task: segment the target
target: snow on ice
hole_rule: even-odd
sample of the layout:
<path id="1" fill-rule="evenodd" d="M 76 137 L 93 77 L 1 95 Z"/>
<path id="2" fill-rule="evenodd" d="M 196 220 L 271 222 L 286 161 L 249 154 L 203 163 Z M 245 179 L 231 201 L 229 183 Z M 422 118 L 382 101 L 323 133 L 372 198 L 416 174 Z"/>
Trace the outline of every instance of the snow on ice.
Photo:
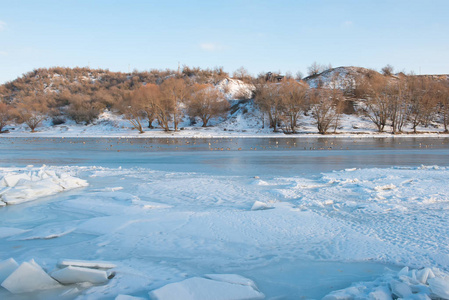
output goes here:
<path id="1" fill-rule="evenodd" d="M 230 299 L 272 297 L 279 296 L 278 289 L 273 283 L 282 281 L 289 287 L 295 287 L 295 278 L 278 271 L 270 271 L 269 280 L 264 281 L 260 269 L 294 265 L 298 262 L 334 262 L 383 265 L 394 268 L 410 266 L 398 272 L 392 271 L 373 273 L 368 281 L 360 282 L 359 275 L 335 285 L 326 299 L 347 299 L 358 298 L 389 299 L 393 297 L 448 298 L 449 245 L 446 240 L 449 235 L 449 168 L 424 166 L 416 168 L 405 167 L 350 169 L 325 173 L 308 178 L 260 176 L 265 184 L 254 184 L 253 177 L 158 171 L 138 168 L 72 167 L 44 167 L 50 179 L 63 173 L 74 178 L 89 178 L 89 186 L 69 196 L 58 194 L 58 201 L 42 202 L 32 206 L 5 207 L 22 216 L 17 219 L 5 215 L 0 221 L 0 254 L 25 262 L 33 257 L 47 266 L 59 266 L 49 274 L 28 262 L 17 265 L 12 259 L 0 263 L 2 286 L 14 292 L 30 291 L 37 287 L 17 283 L 27 277 L 42 280 L 45 286 L 52 286 L 51 274 L 65 283 L 80 282 L 100 282 L 111 276 L 110 267 L 117 275 L 98 286 L 86 285 L 67 286 L 65 293 L 84 296 L 88 299 L 103 297 L 112 299 L 121 296 L 166 299 L 179 292 L 209 298 L 211 290 L 225 291 L 213 295 Z M 0 172 L 14 188 L 26 180 L 11 175 L 31 174 L 38 177 L 39 169 L 1 168 Z M 257 202 L 275 208 L 261 212 L 249 210 Z M 324 280 L 320 270 L 311 268 L 307 276 Z M 117 185 L 124 188 L 113 191 Z M 77 259 L 62 259 L 67 256 Z"/>

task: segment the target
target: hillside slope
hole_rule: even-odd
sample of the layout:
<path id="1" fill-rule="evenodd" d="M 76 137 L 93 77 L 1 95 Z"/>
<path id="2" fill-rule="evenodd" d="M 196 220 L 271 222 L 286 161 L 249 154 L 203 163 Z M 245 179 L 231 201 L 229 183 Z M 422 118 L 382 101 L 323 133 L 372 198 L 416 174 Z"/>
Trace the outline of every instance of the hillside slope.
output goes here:
<path id="1" fill-rule="evenodd" d="M 134 72 L 130 74 L 83 68 L 53 68 L 35 70 L 13 81 L 0 86 L 0 97 L 6 102 L 20 102 L 24 95 L 39 94 L 57 101 L 63 95 L 75 96 L 81 94 L 89 95 L 92 99 L 99 99 L 107 104 L 99 112 L 98 118 L 88 125 L 78 124 L 66 117 L 57 125 L 50 116 L 45 120 L 34 135 L 51 136 L 203 136 L 277 136 L 284 135 L 282 129 L 274 134 L 269 126 L 268 116 L 260 111 L 253 98 L 256 86 L 214 71 L 189 70 L 189 74 L 169 71 Z M 201 128 L 201 120 L 186 115 L 180 123 L 181 131 L 165 133 L 160 128 L 152 129 L 145 128 L 145 134 L 139 135 L 129 122 L 113 108 L 114 97 L 121 91 L 132 90 L 149 83 L 159 83 L 167 78 L 187 76 L 188 80 L 200 83 L 212 83 L 224 94 L 231 107 L 230 112 L 225 116 L 212 119 L 207 128 Z M 354 97 L 353 92 L 362 77 L 374 72 L 377 76 L 384 76 L 379 73 L 365 68 L 355 67 L 337 67 L 303 79 L 311 88 L 338 89 L 343 91 L 349 105 L 336 124 L 328 132 L 339 134 L 376 134 L 376 127 L 363 113 L 360 107 L 363 101 Z M 312 116 L 312 112 L 308 110 L 300 114 L 296 134 L 317 134 L 316 122 Z M 441 116 L 437 114 L 435 120 L 425 126 L 418 126 L 418 133 L 442 133 L 444 129 L 441 123 Z M 29 135 L 29 130 L 25 124 L 12 123 L 4 128 L 10 133 L 1 136 L 18 136 Z M 432 75 L 434 80 L 447 80 L 449 76 L 441 75 Z M 401 75 L 390 75 L 391 80 L 400 79 Z M 411 132 L 406 127 L 404 133 Z M 389 132 L 388 125 L 384 131 Z M 106 92 L 107 97 L 101 92 Z"/>

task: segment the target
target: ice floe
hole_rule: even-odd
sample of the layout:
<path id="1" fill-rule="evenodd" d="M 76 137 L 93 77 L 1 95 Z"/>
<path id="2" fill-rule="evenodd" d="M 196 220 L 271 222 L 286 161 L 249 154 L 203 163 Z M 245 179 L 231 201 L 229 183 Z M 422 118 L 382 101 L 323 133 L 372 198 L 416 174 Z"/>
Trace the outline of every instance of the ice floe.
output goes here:
<path id="1" fill-rule="evenodd" d="M 449 274 L 437 269 L 424 268 L 420 269 L 410 269 L 406 266 L 402 270 L 395 274 L 390 272 L 379 278 L 371 282 L 361 282 L 353 284 L 352 286 L 341 290 L 334 291 L 324 297 L 323 300 L 361 299 L 377 299 L 381 300 L 386 299 L 449 299 Z"/>
<path id="2" fill-rule="evenodd" d="M 78 267 L 92 268 L 101 269 L 111 269 L 116 267 L 116 265 L 112 263 L 109 262 L 99 261 L 76 260 L 63 259 L 58 261 L 58 266 L 63 267 L 73 266 Z"/>
<path id="3" fill-rule="evenodd" d="M 38 169 L 16 169 L 0 168 L 0 203 L 3 207 L 6 204 L 17 204 L 38 199 L 39 198 L 56 194 L 65 191 L 89 185 L 85 180 L 75 177 L 63 172 L 58 172 L 49 167 L 44 166 Z"/>
<path id="4" fill-rule="evenodd" d="M 189 278 L 183 281 L 169 284 L 162 287 L 149 293 L 151 299 L 158 300 L 170 300 L 174 299 L 193 300 L 250 300 L 263 299 L 266 297 L 251 285 L 241 284 L 241 279 L 236 280 L 240 283 L 234 283 L 228 282 L 229 280 L 224 281 L 221 279 L 229 279 L 229 275 L 223 277 L 218 276 L 219 281 L 215 280 L 198 277 Z"/>
<path id="5" fill-rule="evenodd" d="M 72 298 L 80 293 L 82 289 L 90 288 L 93 285 L 106 284 L 109 280 L 115 276 L 115 272 L 107 270 L 116 266 L 110 263 L 99 261 L 69 260 L 61 260 L 59 265 L 64 267 L 56 270 L 49 274 L 38 264 L 33 259 L 19 265 L 12 257 L 4 261 L 0 262 L 0 285 L 11 294 L 38 293 L 41 291 L 55 289 L 65 289 L 59 296 Z M 39 299 L 38 294 L 33 294 Z M 72 266 L 71 264 L 84 266 Z M 74 287 L 73 284 L 79 284 Z"/>
<path id="6" fill-rule="evenodd" d="M 0 283 L 2 282 L 18 268 L 19 266 L 16 261 L 12 258 L 10 258 L 1 262 L 0 263 Z"/>
<path id="7" fill-rule="evenodd" d="M 58 281 L 63 284 L 71 284 L 83 282 L 89 282 L 95 284 L 100 284 L 104 283 L 108 281 L 108 275 L 106 271 L 100 270 L 81 267 L 72 266 L 68 266 L 64 268 L 53 272 L 52 271 L 51 276 Z"/>
<path id="8" fill-rule="evenodd" d="M 55 288 L 61 286 L 56 280 L 51 277 L 40 267 L 37 264 L 28 262 L 23 262 L 20 266 L 3 281 L 1 285 L 3 287 L 13 294 L 17 294 L 49 289 Z"/>
<path id="9" fill-rule="evenodd" d="M 266 203 L 259 201 L 255 201 L 251 208 L 252 211 L 261 210 L 265 210 L 273 208 L 274 207 L 272 207 Z"/>

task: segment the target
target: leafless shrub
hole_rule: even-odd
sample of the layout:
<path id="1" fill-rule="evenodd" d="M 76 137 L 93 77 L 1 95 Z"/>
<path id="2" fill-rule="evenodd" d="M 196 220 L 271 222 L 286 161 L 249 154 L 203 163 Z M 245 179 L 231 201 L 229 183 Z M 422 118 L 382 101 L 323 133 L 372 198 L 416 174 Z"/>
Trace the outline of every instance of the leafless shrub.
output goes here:
<path id="1" fill-rule="evenodd" d="M 206 127 L 210 119 L 212 118 L 221 116 L 225 114 L 229 111 L 229 104 L 222 93 L 211 85 L 195 85 L 192 90 L 192 94 L 188 103 L 188 112 L 189 116 L 194 117 L 200 117 L 203 123 L 202 127 Z"/>
<path id="2" fill-rule="evenodd" d="M 312 110 L 312 115 L 315 119 L 318 130 L 320 134 L 326 134 L 330 127 L 334 126 L 336 129 L 341 111 L 342 103 L 343 99 L 343 95 L 341 91 L 337 89 L 314 89 L 309 92 L 309 100 L 311 104 Z"/>
<path id="3" fill-rule="evenodd" d="M 3 131 L 3 128 L 9 124 L 14 118 L 14 112 L 12 107 L 6 103 L 0 102 L 0 133 L 4 132 Z"/>
<path id="4" fill-rule="evenodd" d="M 19 122 L 24 123 L 30 128 L 31 132 L 35 132 L 35 130 L 47 117 L 47 113 L 49 112 L 47 99 L 43 96 L 28 96 L 21 99 L 22 101 L 17 105 L 16 109 Z"/>
<path id="5" fill-rule="evenodd" d="M 67 110 L 68 116 L 76 122 L 79 123 L 89 124 L 93 122 L 97 118 L 104 108 L 104 105 L 100 103 L 92 101 L 92 100 L 88 95 L 82 94 L 75 94 L 71 97 L 69 106 Z"/>
<path id="6" fill-rule="evenodd" d="M 386 65 L 386 66 L 381 69 L 381 73 L 386 76 L 391 76 L 393 74 L 394 68 L 394 67 L 389 64 Z"/>

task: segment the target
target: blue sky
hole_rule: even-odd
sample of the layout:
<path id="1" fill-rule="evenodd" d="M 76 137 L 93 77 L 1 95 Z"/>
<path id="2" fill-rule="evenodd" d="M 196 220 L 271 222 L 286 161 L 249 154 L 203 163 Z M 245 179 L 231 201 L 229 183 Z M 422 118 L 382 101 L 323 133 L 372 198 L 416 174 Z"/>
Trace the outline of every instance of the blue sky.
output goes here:
<path id="1" fill-rule="evenodd" d="M 247 0 L 206 1 L 192 0 L 176 1 L 52 0 L 27 1 L 17 0 L 0 0 L 0 83 L 12 80 L 24 73 L 40 67 L 63 66 L 85 66 L 105 68 L 115 71 L 162 69 L 176 69 L 179 61 L 182 65 L 205 67 L 223 66 L 230 74 L 242 65 L 254 75 L 262 71 L 301 72 L 306 73 L 309 65 L 315 61 L 322 64 L 331 64 L 335 67 L 351 65 L 379 69 L 388 64 L 394 65 L 394 70 L 427 74 L 449 73 L 449 17 L 449 0 L 408 1 L 396 0 L 378 0 L 328 1 L 314 0 L 279 1 Z"/>

